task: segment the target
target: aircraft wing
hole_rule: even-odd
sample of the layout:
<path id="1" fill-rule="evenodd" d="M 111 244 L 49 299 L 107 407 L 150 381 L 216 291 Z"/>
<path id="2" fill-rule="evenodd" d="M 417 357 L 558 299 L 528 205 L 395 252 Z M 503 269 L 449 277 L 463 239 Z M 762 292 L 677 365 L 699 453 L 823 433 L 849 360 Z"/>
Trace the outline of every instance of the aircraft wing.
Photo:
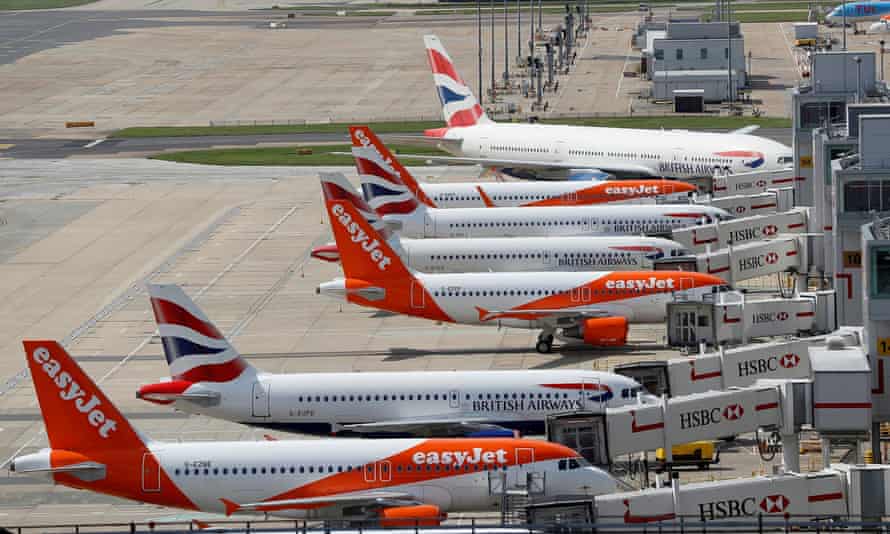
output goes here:
<path id="1" fill-rule="evenodd" d="M 403 492 L 379 491 L 364 492 L 336 495 L 266 501 L 251 503 L 237 503 L 225 498 L 220 499 L 226 507 L 226 516 L 240 511 L 251 512 L 260 512 L 323 506 L 328 505 L 356 505 L 360 504 L 393 506 L 398 505 L 411 505 L 419 503 L 410 494 Z"/>
<path id="2" fill-rule="evenodd" d="M 755 131 L 761 127 L 758 125 L 750 125 L 728 132 L 731 134 L 737 134 L 742 135 L 749 134 Z"/>
<path id="3" fill-rule="evenodd" d="M 461 149 L 462 139 L 447 139 L 439 137 L 435 137 L 411 135 L 386 134 L 381 136 L 388 143 L 402 144 L 410 146 L 429 148 L 435 148 L 452 153 L 459 153 Z"/>
<path id="4" fill-rule="evenodd" d="M 657 176 L 651 168 L 641 165 L 634 165 L 626 164 L 618 166 L 614 165 L 599 165 L 586 167 L 575 163 L 569 163 L 549 161 L 519 160 L 451 156 L 399 154 L 400 158 L 412 158 L 444 163 L 475 164 L 485 167 L 507 167 L 525 169 L 550 170 L 575 170 L 585 168 L 590 168 L 610 173 L 615 173 L 639 176 Z"/>
<path id="5" fill-rule="evenodd" d="M 456 437 L 472 435 L 481 435 L 502 437 L 515 435 L 513 431 L 504 427 L 484 422 L 492 419 L 492 417 L 469 416 L 465 417 L 458 414 L 449 414 L 449 415 L 408 418 L 397 420 L 344 425 L 340 428 L 361 433 L 373 433 L 377 432 L 392 433 L 403 433 L 421 437 L 426 436 L 443 436 Z M 496 418 L 502 420 L 511 415 L 505 414 Z"/>
<path id="6" fill-rule="evenodd" d="M 581 319 L 590 318 L 605 317 L 615 315 L 615 311 L 594 307 L 566 309 L 545 309 L 505 310 L 501 311 L 497 310 L 487 310 L 476 306 L 481 321 L 493 321 L 501 319 L 540 320 L 551 320 L 556 325 L 562 325 L 572 322 L 576 322 Z"/>

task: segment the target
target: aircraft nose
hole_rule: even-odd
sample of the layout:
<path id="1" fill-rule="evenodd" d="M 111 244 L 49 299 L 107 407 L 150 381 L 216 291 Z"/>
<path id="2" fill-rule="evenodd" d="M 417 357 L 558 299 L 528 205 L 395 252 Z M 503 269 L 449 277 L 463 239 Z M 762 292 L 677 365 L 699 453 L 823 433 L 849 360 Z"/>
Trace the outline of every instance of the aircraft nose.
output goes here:
<path id="1" fill-rule="evenodd" d="M 600 469 L 591 466 L 582 468 L 582 476 L 580 481 L 579 491 L 584 494 L 591 495 L 601 495 L 615 492 L 618 488 L 617 481 L 608 473 Z"/>

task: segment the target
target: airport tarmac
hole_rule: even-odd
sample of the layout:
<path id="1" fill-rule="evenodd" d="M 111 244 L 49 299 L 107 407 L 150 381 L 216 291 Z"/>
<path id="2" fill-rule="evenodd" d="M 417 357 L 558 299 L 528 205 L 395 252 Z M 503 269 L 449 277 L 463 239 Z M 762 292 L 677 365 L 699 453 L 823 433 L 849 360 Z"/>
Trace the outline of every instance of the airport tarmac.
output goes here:
<path id="1" fill-rule="evenodd" d="M 0 136 L 18 138 L 37 136 L 99 138 L 119 127 L 153 125 L 204 125 L 213 122 L 355 121 L 413 119 L 440 120 L 440 109 L 423 49 L 422 35 L 433 32 L 441 37 L 461 74 L 475 90 L 477 86 L 475 17 L 466 15 L 420 15 L 323 17 L 299 13 L 287 20 L 284 10 L 254 11 L 185 11 L 166 9 L 139 9 L 141 1 L 121 0 L 131 11 L 99 10 L 106 2 L 93 3 L 94 10 L 0 13 L 0 113 L 4 118 Z M 592 31 L 579 45 L 578 59 L 570 75 L 561 77 L 558 92 L 545 94 L 550 114 L 670 113 L 669 105 L 652 105 L 639 97 L 652 83 L 626 76 L 638 61 L 639 52 L 631 49 L 632 30 L 641 16 L 637 13 L 593 14 Z M 797 72 L 787 41 L 788 24 L 745 24 L 743 29 L 751 56 L 755 84 L 752 95 L 764 115 L 785 116 L 784 89 L 797 82 Z M 504 66 L 502 18 L 497 17 L 495 32 L 495 78 L 500 79 Z M 491 80 L 489 32 L 486 27 L 483 77 L 487 88 Z M 511 17 L 508 42 L 511 63 L 518 52 L 514 22 Z M 96 129 L 65 130 L 65 121 L 96 121 Z M 287 21 L 286 29 L 269 30 L 269 21 Z M 530 99 L 507 95 L 527 111 Z M 544 25 L 551 28 L 562 19 L 548 14 Z M 157 4 L 180 8 L 183 2 Z"/>
<path id="2" fill-rule="evenodd" d="M 182 284 L 237 347 L 258 367 L 271 372 L 485 369 L 609 368 L 617 363 L 675 357 L 680 353 L 663 348 L 664 326 L 633 326 L 628 349 L 559 349 L 547 356 L 533 351 L 536 332 L 438 324 L 360 308 L 314 294 L 316 285 L 339 275 L 338 267 L 308 259 L 309 249 L 331 239 L 322 212 L 316 168 L 203 167 L 137 159 L 71 160 L 9 160 L 0 165 L 0 215 L 6 226 L 17 230 L 36 218 L 45 222 L 40 231 L 11 233 L 4 245 L 15 252 L 0 259 L 0 419 L 0 466 L 17 453 L 32 451 L 46 445 L 33 390 L 26 374 L 21 338 L 59 338 L 141 431 L 158 440 L 260 439 L 267 432 L 197 416 L 187 416 L 134 398 L 137 386 L 168 375 L 143 284 L 147 281 Z M 179 512 L 66 489 L 21 476 L 4 476 L 0 478 L 0 525 L 10 525 L 160 519 Z M 758 460 L 748 440 L 724 452 L 715 471 L 684 473 L 682 480 L 740 477 L 772 468 Z M 439 175 L 441 168 L 417 169 L 419 177 Z M 449 180 L 466 170 L 451 170 L 438 179 Z M 269 431 L 282 439 L 295 437 Z"/>

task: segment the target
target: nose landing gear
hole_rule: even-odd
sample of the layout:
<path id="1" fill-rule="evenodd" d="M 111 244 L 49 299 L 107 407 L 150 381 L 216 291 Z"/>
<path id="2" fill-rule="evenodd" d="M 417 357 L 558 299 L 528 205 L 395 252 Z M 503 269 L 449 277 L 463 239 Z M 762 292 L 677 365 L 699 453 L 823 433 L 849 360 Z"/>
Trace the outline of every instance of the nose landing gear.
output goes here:
<path id="1" fill-rule="evenodd" d="M 542 354 L 549 354 L 552 350 L 552 345 L 554 337 L 552 333 L 543 332 L 538 336 L 538 340 L 536 346 L 536 351 Z"/>

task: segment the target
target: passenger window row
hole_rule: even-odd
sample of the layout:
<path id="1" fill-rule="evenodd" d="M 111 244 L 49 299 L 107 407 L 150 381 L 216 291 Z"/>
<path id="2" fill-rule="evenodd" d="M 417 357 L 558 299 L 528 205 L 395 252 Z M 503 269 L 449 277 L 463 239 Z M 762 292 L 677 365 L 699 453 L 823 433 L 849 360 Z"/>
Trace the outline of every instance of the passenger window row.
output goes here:
<path id="1" fill-rule="evenodd" d="M 297 466 L 275 466 L 249 467 L 237 466 L 233 467 L 195 468 L 174 468 L 174 476 L 238 476 L 316 474 L 353 472 L 363 470 L 362 466 L 345 465 Z M 507 465 L 467 464 L 460 466 L 453 466 L 449 464 L 403 465 L 398 463 L 392 471 L 397 473 L 448 472 L 473 472 L 495 470 L 507 470 Z M 391 468 L 388 462 L 380 462 L 378 466 L 381 473 L 389 473 Z M 363 467 L 370 474 L 374 474 L 374 465 L 367 465 Z"/>
<path id="2" fill-rule="evenodd" d="M 534 289 L 530 290 L 526 289 L 494 290 L 466 290 L 446 288 L 432 290 L 434 296 L 454 297 L 491 296 L 548 296 L 560 294 L 568 294 L 571 292 L 579 292 L 578 287 L 574 290 L 566 290 Z M 635 293 L 640 293 L 643 291 L 639 288 L 621 288 L 609 289 L 583 288 L 586 295 L 613 295 Z M 658 289 L 650 288 L 651 292 L 666 292 L 671 291 L 668 289 Z"/>
<path id="3" fill-rule="evenodd" d="M 548 153 L 550 149 L 542 147 L 525 147 L 519 146 L 497 145 L 491 145 L 490 147 L 492 151 L 513 152 L 543 153 Z"/>
<path id="4" fill-rule="evenodd" d="M 458 255 L 431 255 L 430 260 L 480 260 L 503 259 L 545 259 L 549 258 L 549 253 L 533 253 L 517 254 L 514 253 L 510 254 L 480 254 Z M 598 253 L 585 252 L 553 253 L 553 258 L 606 258 L 630 257 L 632 253 L 626 252 Z"/>

